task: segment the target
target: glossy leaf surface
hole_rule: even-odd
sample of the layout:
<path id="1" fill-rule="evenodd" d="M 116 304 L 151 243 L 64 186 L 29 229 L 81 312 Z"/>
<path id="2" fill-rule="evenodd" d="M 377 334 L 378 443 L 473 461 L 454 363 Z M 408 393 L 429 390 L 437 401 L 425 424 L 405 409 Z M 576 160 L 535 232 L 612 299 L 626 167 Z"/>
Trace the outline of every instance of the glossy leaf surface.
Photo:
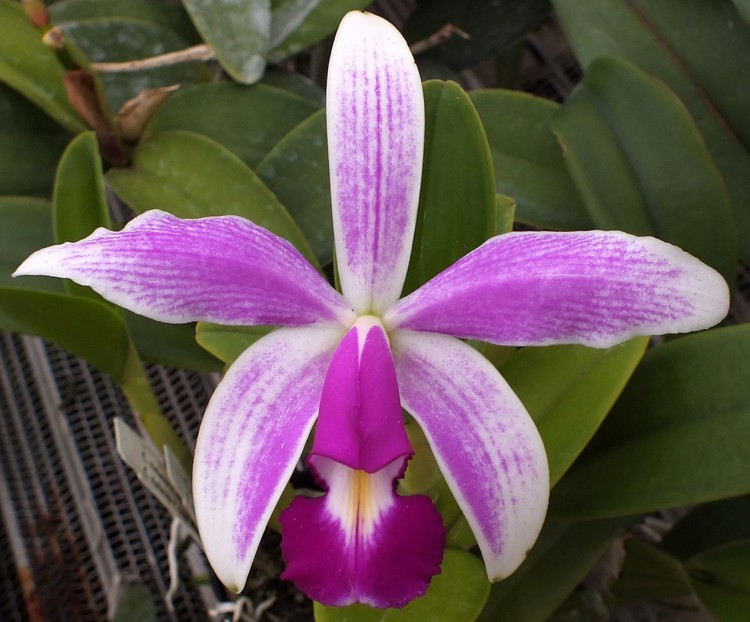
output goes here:
<path id="1" fill-rule="evenodd" d="M 648 352 L 602 427 L 580 459 L 553 491 L 551 509 L 553 514 L 579 518 L 619 516 L 708 501 L 750 493 L 750 445 L 746 442 L 750 431 L 750 370 L 746 363 L 750 339 L 750 325 L 740 325 L 682 337 Z"/>
<path id="2" fill-rule="evenodd" d="M 626 61 L 603 57 L 591 63 L 582 84 L 552 119 L 552 126 L 564 148 L 567 162 L 596 228 L 622 230 L 638 235 L 653 235 L 678 246 L 715 268 L 731 283 L 734 278 L 737 260 L 736 233 L 722 179 L 703 143 L 697 128 L 683 106 L 670 90 Z"/>
<path id="3" fill-rule="evenodd" d="M 185 131 L 171 131 L 161 133 L 140 145 L 134 154 L 132 167 L 125 169 L 112 169 L 107 174 L 107 180 L 114 189 L 135 211 L 142 213 L 150 209 L 162 209 L 182 218 L 194 218 L 231 214 L 242 216 L 290 241 L 307 257 L 314 260 L 312 253 L 299 228 L 273 194 L 253 172 L 230 151 L 205 136 Z"/>
<path id="4" fill-rule="evenodd" d="M 707 610 L 717 622 L 744 622 L 750 609 L 750 539 L 728 544 L 702 552 L 687 562 L 686 567 L 690 583 L 696 595 Z"/>
<path id="5" fill-rule="evenodd" d="M 693 116 L 726 183 L 740 236 L 740 256 L 747 261 L 750 256 L 750 212 L 745 208 L 750 202 L 750 154 L 747 136 L 748 117 L 746 113 L 750 91 L 745 87 L 747 71 L 745 60 L 750 53 L 750 30 L 729 0 L 710 2 L 695 0 L 681 1 L 679 11 L 674 10 L 674 4 L 668 0 L 553 0 L 553 5 L 576 54 L 585 67 L 600 55 L 609 55 L 624 57 L 664 82 L 674 91 Z"/>
<path id="6" fill-rule="evenodd" d="M 244 84 L 251 84 L 259 80 L 265 68 L 265 58 L 269 46 L 271 23 L 270 0 L 246 0 L 240 3 L 233 0 L 183 0 L 183 4 L 189 13 L 194 24 L 206 42 L 213 50 L 222 66 L 233 79 Z"/>
<path id="7" fill-rule="evenodd" d="M 552 230 L 580 230 L 592 228 L 592 223 L 562 158 L 562 150 L 549 126 L 550 120 L 559 108 L 558 104 L 524 93 L 496 89 L 472 91 L 470 96 L 482 120 L 491 149 L 497 190 L 515 200 L 517 204 L 517 219 L 526 224 Z"/>
<path id="8" fill-rule="evenodd" d="M 305 235 L 322 266 L 330 263 L 333 257 L 333 235 L 325 111 L 321 110 L 308 117 L 287 134 L 263 159 L 257 167 L 256 173 L 286 207 Z"/>
<path id="9" fill-rule="evenodd" d="M 294 127 L 319 108 L 308 100 L 276 87 L 260 84 L 248 87 L 226 82 L 194 86 L 176 92 L 162 105 L 149 123 L 146 137 L 170 130 L 189 130 L 206 136 L 226 147 L 251 167 L 255 167 L 268 152 Z"/>
<path id="10" fill-rule="evenodd" d="M 412 251 L 403 294 L 409 293 L 494 235 L 496 227 L 496 199 L 491 155 L 480 119 L 469 98 L 460 86 L 452 82 L 431 81 L 424 84 L 425 110 L 425 149 L 419 207 Z"/>
<path id="11" fill-rule="evenodd" d="M 550 466 L 550 481 L 553 486 L 574 462 L 596 431 L 622 391 L 643 355 L 649 338 L 641 337 L 604 350 L 575 345 L 566 345 L 522 349 L 499 369 L 524 404 L 535 421 L 545 444 Z"/>
<path id="12" fill-rule="evenodd" d="M 28 21 L 21 6 L 9 0 L 0 0 L 0 80 L 23 94 L 69 131 L 74 132 L 84 131 L 85 127 L 78 114 L 69 103 L 63 84 L 64 68 L 54 51 L 42 43 L 41 32 Z"/>
<path id="13" fill-rule="evenodd" d="M 195 338 L 198 344 L 208 352 L 228 366 L 251 345 L 263 336 L 269 333 L 273 328 L 269 327 L 245 327 L 220 325 L 207 322 L 198 322 L 195 331 Z"/>
<path id="14" fill-rule="evenodd" d="M 402 609 L 376 609 L 361 605 L 337 608 L 323 606 L 315 602 L 314 610 L 316 622 L 433 622 L 438 611 L 442 622 L 471 622 L 477 618 L 487 598 L 489 585 L 483 563 L 475 555 L 454 549 L 446 549 L 440 575 L 435 576 L 425 596 L 411 602 Z"/>

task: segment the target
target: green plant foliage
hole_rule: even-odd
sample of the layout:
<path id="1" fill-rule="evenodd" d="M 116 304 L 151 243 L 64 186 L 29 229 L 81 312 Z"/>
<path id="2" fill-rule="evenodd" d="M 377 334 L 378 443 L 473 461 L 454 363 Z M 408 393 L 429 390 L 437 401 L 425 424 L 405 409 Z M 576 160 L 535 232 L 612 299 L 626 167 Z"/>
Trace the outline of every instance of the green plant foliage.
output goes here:
<path id="1" fill-rule="evenodd" d="M 323 106 L 325 97 L 325 93 L 323 89 L 310 78 L 302 74 L 273 67 L 269 67 L 263 77 L 262 83 L 282 89 L 299 96 L 307 100 L 318 108 Z"/>
<path id="2" fill-rule="evenodd" d="M 545 18 L 550 8 L 549 0 L 506 0 L 502 2 L 488 2 L 484 0 L 467 0 L 461 3 L 450 0 L 433 0 L 429 2 L 422 2 L 408 20 L 404 30 L 406 38 L 411 42 L 427 39 L 449 24 L 461 28 L 469 37 L 455 35 L 429 51 L 429 55 L 456 69 L 461 69 L 475 65 L 494 56 L 512 46 L 522 35 L 536 26 Z"/>
<path id="3" fill-rule="evenodd" d="M 64 68 L 53 50 L 44 45 L 41 40 L 41 33 L 27 19 L 20 5 L 9 0 L 0 0 L 0 80 L 19 92 L 33 102 L 70 132 L 84 131 L 85 127 L 79 116 L 68 101 L 63 83 Z"/>
<path id="4" fill-rule="evenodd" d="M 256 341 L 270 332 L 272 327 L 255 326 L 249 327 L 220 325 L 207 322 L 198 322 L 196 326 L 195 339 L 201 347 L 228 366 L 241 354 Z"/>
<path id="5" fill-rule="evenodd" d="M 142 584 L 129 584 L 122 587 L 119 600 L 114 615 L 113 622 L 156 622 L 157 616 L 153 595 L 148 587 Z"/>
<path id="6" fill-rule="evenodd" d="M 203 134 L 232 151 L 249 166 L 254 168 L 271 149 L 292 129 L 320 107 L 308 100 L 280 88 L 263 84 L 246 86 L 225 82 L 193 86 L 176 92 L 161 106 L 149 123 L 146 134 L 147 138 L 169 130 L 187 130 Z"/>
<path id="7" fill-rule="evenodd" d="M 314 613 L 316 622 L 436 622 L 471 622 L 479 616 L 489 593 L 489 586 L 483 562 L 473 555 L 456 549 L 446 549 L 441 573 L 434 578 L 425 596 L 410 603 L 401 609 L 376 609 L 361 605 L 354 605 L 340 608 L 328 607 L 315 603 Z"/>
<path id="8" fill-rule="evenodd" d="M 64 0 L 52 3 L 48 8 L 52 23 L 56 25 L 67 22 L 74 22 L 99 18 L 130 18 L 152 23 L 173 31 L 185 40 L 193 44 L 199 42 L 199 36 L 182 6 L 147 0 Z"/>
<path id="9" fill-rule="evenodd" d="M 252 84 L 261 78 L 265 67 L 270 38 L 271 24 L 271 13 L 270 0 L 245 0 L 241 3 L 234 0 L 183 0 L 183 4 L 187 10 L 194 24 L 207 44 L 211 47 L 222 66 L 233 79 L 243 84 Z"/>
<path id="10" fill-rule="evenodd" d="M 425 110 L 425 148 L 422 181 L 413 247 L 403 293 L 409 293 L 494 235 L 496 228 L 496 200 L 492 159 L 480 118 L 466 93 L 454 82 L 431 81 L 424 84 Z"/>
<path id="11" fill-rule="evenodd" d="M 686 562 L 686 568 L 691 587 L 702 604 L 717 622 L 744 622 L 750 609 L 750 538 L 704 551 Z"/>
<path id="12" fill-rule="evenodd" d="M 683 566 L 679 561 L 656 546 L 637 539 L 633 538 L 626 542 L 624 547 L 625 557 L 616 583 L 613 588 L 613 593 L 619 602 L 634 602 L 644 600 L 663 600 L 682 597 L 690 594 L 691 590 Z"/>
<path id="13" fill-rule="evenodd" d="M 365 8 L 372 0 L 273 0 L 272 5 L 270 53 L 268 58 L 273 63 L 293 55 L 316 43 L 334 31 L 343 17 L 348 11 Z"/>
<path id="14" fill-rule="evenodd" d="M 750 338 L 750 325 L 739 325 L 686 336 L 649 351 L 601 428 L 579 460 L 553 491 L 550 509 L 555 515 L 582 518 L 630 515 L 662 508 L 692 504 L 750 493 L 750 445 L 746 442 L 750 431 L 750 369 L 746 364 Z"/>
<path id="15" fill-rule="evenodd" d="M 0 84 L 0 132 L 0 195 L 44 195 L 50 191 L 57 162 L 71 135 L 58 125 L 39 108 L 4 84 Z"/>
<path id="16" fill-rule="evenodd" d="M 740 255 L 746 262 L 750 257 L 750 211 L 745 208 L 750 202 L 750 120 L 746 112 L 750 104 L 750 91 L 746 85 L 746 59 L 750 54 L 750 28 L 737 13 L 731 0 L 685 0 L 676 11 L 673 1 L 663 0 L 553 0 L 553 4 L 569 39 L 582 64 L 588 66 L 597 56 L 608 55 L 624 57 L 645 71 L 654 75 L 667 84 L 687 107 L 699 127 L 710 153 L 724 177 L 740 236 Z"/>
<path id="17" fill-rule="evenodd" d="M 545 229 L 560 230 L 579 230 L 592 228 L 592 223 L 562 158 L 562 151 L 549 126 L 550 120 L 559 108 L 558 104 L 524 93 L 506 90 L 493 89 L 472 91 L 470 96 L 482 120 L 491 149 L 497 190 L 513 198 L 517 204 L 517 218 L 520 222 Z"/>
<path id="18" fill-rule="evenodd" d="M 551 485 L 556 484 L 588 443 L 621 393 L 642 357 L 649 339 L 640 337 L 605 350 L 576 345 L 562 345 L 539 348 L 523 348 L 499 369 L 533 417 L 543 439 L 549 460 Z"/>
<path id="19" fill-rule="evenodd" d="M 256 170 L 257 174 L 286 207 L 305 235 L 322 265 L 328 265 L 333 259 L 333 232 L 326 129 L 325 110 L 320 110 L 301 122 L 280 141 L 275 146 L 260 163 Z"/>
<path id="20" fill-rule="evenodd" d="M 37 249 L 53 244 L 53 236 L 51 222 L 51 205 L 45 200 L 28 197 L 0 197 L 0 286 L 17 289 L 33 289 L 60 292 L 64 290 L 60 279 L 36 276 L 13 279 L 11 275 L 23 260 Z"/>
<path id="21" fill-rule="evenodd" d="M 118 62 L 145 58 L 186 48 L 188 44 L 179 35 L 159 24 L 129 17 L 107 17 L 60 23 L 60 27 L 90 62 Z M 97 76 L 104 88 L 110 109 L 115 112 L 126 102 L 145 89 L 200 81 L 206 77 L 205 67 L 200 63 L 194 62 L 128 72 L 99 72 Z"/>
<path id="22" fill-rule="evenodd" d="M 485 608 L 480 617 L 480 622 L 495 622 L 499 620 L 517 622 L 541 622 L 547 619 L 578 585 L 600 558 L 623 525 L 624 520 L 606 520 L 575 523 L 560 521 L 548 521 L 528 557 L 517 571 L 508 578 L 493 585 Z"/>
<path id="23" fill-rule="evenodd" d="M 163 209 L 183 218 L 193 218 L 233 214 L 242 216 L 289 240 L 310 260 L 316 262 L 315 258 L 299 228 L 284 207 L 253 171 L 231 152 L 205 136 L 185 131 L 170 131 L 161 133 L 141 144 L 135 151 L 131 168 L 111 169 L 107 174 L 107 180 L 116 192 L 136 211 L 141 213 L 150 209 Z"/>
<path id="24" fill-rule="evenodd" d="M 637 235 L 653 235 L 675 244 L 718 270 L 730 284 L 734 280 L 737 260 L 736 233 L 723 182 L 689 114 L 669 89 L 624 60 L 602 57 L 591 63 L 582 84 L 553 118 L 552 126 L 564 148 L 566 160 L 596 228 L 624 230 Z"/>
<path id="25" fill-rule="evenodd" d="M 498 193 L 496 197 L 495 222 L 496 226 L 495 233 L 497 235 L 512 231 L 515 218 L 517 204 L 512 198 Z"/>

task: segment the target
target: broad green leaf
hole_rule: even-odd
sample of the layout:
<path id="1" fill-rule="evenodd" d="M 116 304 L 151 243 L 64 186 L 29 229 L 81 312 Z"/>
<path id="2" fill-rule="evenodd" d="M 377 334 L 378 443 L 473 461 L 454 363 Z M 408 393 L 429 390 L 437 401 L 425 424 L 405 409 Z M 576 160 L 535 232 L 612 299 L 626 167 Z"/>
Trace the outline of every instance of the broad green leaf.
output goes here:
<path id="1" fill-rule="evenodd" d="M 272 327 L 257 326 L 253 327 L 231 326 L 220 325 L 207 322 L 198 322 L 196 326 L 195 337 L 198 344 L 208 352 L 228 366 L 251 345 L 271 331 Z"/>
<path id="2" fill-rule="evenodd" d="M 746 112 L 750 103 L 745 59 L 750 55 L 750 27 L 744 23 L 729 0 L 684 0 L 676 11 L 674 1 L 668 0 L 552 0 L 556 12 L 581 63 L 587 67 L 597 56 L 608 55 L 624 57 L 667 84 L 687 107 L 699 127 L 713 158 L 724 177 L 740 236 L 740 255 L 746 262 L 750 257 L 750 179 L 750 152 L 748 148 L 748 117 Z"/>
<path id="3" fill-rule="evenodd" d="M 242 216 L 290 241 L 312 262 L 315 258 L 299 228 L 276 197 L 251 169 L 228 150 L 205 136 L 185 131 L 161 132 L 135 149 L 131 168 L 111 169 L 107 174 L 107 180 L 117 194 L 139 213 L 152 209 L 164 209 L 184 219 L 232 214 Z"/>
<path id="4" fill-rule="evenodd" d="M 334 32 L 344 15 L 349 11 L 363 8 L 370 4 L 372 0 L 274 0 L 271 21 L 271 35 L 269 60 L 275 62 L 296 54 Z"/>
<path id="5" fill-rule="evenodd" d="M 625 601 L 660 600 L 684 596 L 690 593 L 690 587 L 681 562 L 659 548 L 636 538 L 632 538 L 625 543 L 625 558 L 620 571 L 618 579 L 612 590 L 619 600 Z"/>
<path id="6" fill-rule="evenodd" d="M 541 622 L 547 619 L 577 586 L 600 558 L 623 525 L 623 520 L 609 520 L 575 523 L 571 524 L 561 521 L 548 521 L 528 557 L 516 572 L 508 578 L 493 585 L 486 605 L 479 622 L 495 622 L 499 620 L 511 622 Z"/>
<path id="7" fill-rule="evenodd" d="M 154 597 L 150 589 L 145 584 L 126 584 L 120 589 L 119 598 L 114 614 L 113 622 L 156 622 L 157 616 Z"/>
<path id="8" fill-rule="evenodd" d="M 750 0 L 732 0 L 738 12 L 742 17 L 746 23 L 750 24 Z"/>
<path id="9" fill-rule="evenodd" d="M 277 87 L 303 98 L 313 104 L 318 108 L 323 106 L 325 98 L 325 93 L 323 89 L 310 78 L 302 74 L 292 71 L 287 71 L 279 68 L 269 67 L 263 77 L 262 83 L 271 86 Z"/>
<path id="10" fill-rule="evenodd" d="M 686 567 L 690 583 L 696 595 L 706 609 L 717 622 L 745 622 L 750 611 L 750 539 L 727 544 L 705 551 L 694 557 L 686 563 Z"/>
<path id="11" fill-rule="evenodd" d="M 667 533 L 662 542 L 663 548 L 673 555 L 686 559 L 707 549 L 725 544 L 734 540 L 750 539 L 750 497 L 743 496 L 701 505 L 691 511 L 687 516 L 683 518 Z"/>
<path id="12" fill-rule="evenodd" d="M 203 134 L 232 151 L 250 167 L 255 167 L 280 139 L 299 123 L 320 107 L 307 100 L 277 87 L 260 84 L 246 86 L 225 82 L 188 87 L 173 94 L 158 110 L 148 125 L 146 138 L 170 130 L 188 130 Z"/>
<path id="13" fill-rule="evenodd" d="M 622 59 L 603 57 L 591 63 L 582 84 L 552 119 L 552 127 L 564 148 L 566 160 L 596 227 L 604 229 L 619 229 L 638 235 L 653 235 L 680 247 L 718 270 L 729 283 L 734 282 L 737 260 L 736 233 L 723 182 L 689 114 L 672 92 L 661 83 Z"/>
<path id="14" fill-rule="evenodd" d="M 257 174 L 287 208 L 305 235 L 321 264 L 326 266 L 333 259 L 333 232 L 326 129 L 325 110 L 320 110 L 303 121 L 284 137 L 259 164 L 256 170 Z"/>
<path id="15" fill-rule="evenodd" d="M 641 336 L 608 349 L 596 349 L 578 345 L 561 345 L 538 348 L 523 348 L 499 369 L 533 417 L 543 439 L 549 460 L 551 485 L 556 484 L 588 443 L 616 401 L 642 357 L 649 339 Z"/>
<path id="16" fill-rule="evenodd" d="M 413 247 L 403 293 L 408 294 L 494 235 L 496 227 L 496 199 L 491 155 L 480 119 L 470 99 L 460 86 L 452 82 L 431 81 L 424 84 L 425 110 L 425 148 L 422 181 Z"/>
<path id="17" fill-rule="evenodd" d="M 57 162 L 71 135 L 57 124 L 35 105 L 4 84 L 0 84 L 0 163 L 0 195 L 47 195 L 51 189 Z"/>
<path id="18" fill-rule="evenodd" d="M 495 219 L 496 223 L 495 234 L 498 235 L 512 231 L 515 218 L 517 204 L 512 198 L 501 194 L 496 194 L 496 201 Z"/>
<path id="19" fill-rule="evenodd" d="M 55 181 L 52 216 L 55 243 L 71 242 L 80 240 L 92 233 L 97 227 L 112 227 L 105 192 L 101 161 L 96 136 L 92 131 L 81 134 L 72 141 L 61 158 Z M 64 282 L 68 293 L 100 298 L 89 287 L 83 286 L 66 279 Z"/>
<path id="20" fill-rule="evenodd" d="M 167 324 L 125 311 L 123 315 L 136 348 L 140 357 L 150 362 L 172 367 L 205 372 L 217 372 L 222 370 L 222 363 L 208 352 L 197 344 L 194 324 Z"/>
<path id="21" fill-rule="evenodd" d="M 85 130 L 85 125 L 68 100 L 63 83 L 64 68 L 54 51 L 45 45 L 41 40 L 42 33 L 29 22 L 20 4 L 6 0 L 0 0 L 0 80 L 18 91 L 33 102 L 70 132 L 79 132 Z"/>
<path id="22" fill-rule="evenodd" d="M 471 622 L 478 617 L 487 598 L 490 586 L 483 563 L 474 555 L 455 549 L 446 549 L 441 573 L 433 578 L 432 582 L 425 596 L 410 603 L 401 609 L 376 609 L 361 605 L 354 605 L 346 607 L 326 607 L 318 603 L 314 605 L 315 622 Z"/>
<path id="23" fill-rule="evenodd" d="M 679 338 L 649 351 L 601 428 L 579 460 L 552 492 L 551 510 L 555 515 L 579 518 L 621 516 L 720 499 L 750 493 L 750 445 L 747 441 L 750 430 L 750 368 L 747 364 L 747 354 L 750 349 L 750 324 L 712 330 Z"/>
<path id="24" fill-rule="evenodd" d="M 517 204 L 517 221 L 545 229 L 577 230 L 590 229 L 593 225 L 564 163 L 560 146 L 549 128 L 550 119 L 559 108 L 558 104 L 523 93 L 498 89 L 473 91 L 470 96 L 482 120 L 492 153 L 496 184 L 498 191 L 514 199 Z"/>
<path id="25" fill-rule="evenodd" d="M 118 62 L 140 59 L 186 48 L 187 42 L 173 31 L 158 24 L 128 17 L 106 17 L 59 23 L 59 26 L 83 53 L 90 62 Z M 105 90 L 111 111 L 117 111 L 126 102 L 145 89 L 200 81 L 207 76 L 204 66 L 196 61 L 131 72 L 99 72 L 97 75 Z"/>
<path id="26" fill-rule="evenodd" d="M 35 289 L 62 292 L 63 285 L 60 279 L 36 276 L 18 278 L 12 279 L 11 275 L 26 257 L 40 248 L 51 245 L 53 241 L 51 220 L 52 212 L 50 204 L 44 200 L 28 197 L 0 197 L 0 286 L 16 289 Z"/>
<path id="27" fill-rule="evenodd" d="M 410 16 L 405 26 L 405 37 L 411 42 L 427 39 L 449 24 L 459 28 L 470 36 L 466 37 L 454 35 L 430 50 L 427 54 L 457 69 L 464 69 L 496 56 L 511 46 L 546 18 L 550 8 L 549 0 L 505 0 L 501 2 L 488 2 L 484 0 L 466 0 L 462 3 L 451 0 L 434 0 L 418 4 L 418 9 Z"/>
<path id="28" fill-rule="evenodd" d="M 63 0 L 51 4 L 48 8 L 52 23 L 56 25 L 61 23 L 99 18 L 130 18 L 150 22 L 171 30 L 192 44 L 199 42 L 199 37 L 185 11 L 181 6 L 147 0 Z"/>
<path id="29" fill-rule="evenodd" d="M 117 382 L 122 382 L 129 345 L 128 335 L 120 315 L 107 304 L 87 298 L 54 292 L 14 289 L 0 286 L 0 328 L 15 332 L 36 335 L 54 343 L 85 359 L 96 368 L 108 374 Z"/>
<path id="30" fill-rule="evenodd" d="M 220 64 L 234 80 L 244 84 L 252 84 L 260 79 L 265 68 L 266 56 L 269 46 L 271 26 L 270 0 L 245 0 L 241 2 L 234 0 L 183 0 L 183 4 L 190 15 L 193 22 L 205 41 L 213 50 Z"/>

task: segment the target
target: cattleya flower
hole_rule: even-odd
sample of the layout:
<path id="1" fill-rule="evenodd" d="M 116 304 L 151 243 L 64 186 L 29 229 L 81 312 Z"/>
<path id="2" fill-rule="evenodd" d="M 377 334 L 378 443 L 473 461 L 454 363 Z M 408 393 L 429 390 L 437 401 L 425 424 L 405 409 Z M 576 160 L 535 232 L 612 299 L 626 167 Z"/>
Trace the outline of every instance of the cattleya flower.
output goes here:
<path id="1" fill-rule="evenodd" d="M 333 47 L 328 75 L 327 110 L 335 246 L 342 293 L 338 293 L 289 243 L 249 221 L 234 216 L 181 220 L 161 211 L 145 212 L 117 233 L 100 229 L 82 241 L 44 248 L 30 256 L 15 273 L 69 277 L 125 308 L 164 322 L 208 321 L 232 325 L 274 325 L 282 327 L 254 343 L 230 367 L 207 407 L 196 447 L 193 478 L 198 526 L 207 557 L 221 580 L 236 592 L 243 588 L 265 526 L 318 420 L 308 463 L 326 493 L 316 498 L 297 497 L 282 515 L 283 551 L 287 564 L 285 575 L 313 598 L 331 606 L 362 602 L 381 607 L 400 606 L 423 594 L 441 562 L 445 536 L 440 517 L 426 496 L 399 496 L 395 486 L 413 452 L 405 432 L 402 407 L 418 422 L 454 495 L 474 533 L 492 581 L 515 571 L 536 539 L 545 516 L 550 486 L 545 449 L 529 414 L 493 365 L 459 337 L 515 346 L 575 343 L 606 348 L 636 335 L 690 331 L 709 327 L 723 318 L 728 308 L 728 286 L 714 270 L 670 244 L 617 232 L 516 232 L 491 239 L 400 301 L 412 245 L 422 166 L 424 111 L 420 79 L 408 47 L 396 29 L 379 17 L 354 11 L 343 19 Z"/>

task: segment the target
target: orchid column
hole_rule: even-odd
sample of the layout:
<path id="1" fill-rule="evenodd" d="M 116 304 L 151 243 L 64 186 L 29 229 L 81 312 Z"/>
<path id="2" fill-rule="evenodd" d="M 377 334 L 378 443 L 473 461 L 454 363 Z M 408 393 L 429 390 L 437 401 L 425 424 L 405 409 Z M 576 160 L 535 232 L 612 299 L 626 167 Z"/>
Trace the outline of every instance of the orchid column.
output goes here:
<path id="1" fill-rule="evenodd" d="M 516 346 L 574 343 L 605 348 L 634 336 L 698 330 L 719 322 L 728 310 L 729 290 L 719 274 L 671 244 L 617 232 L 511 233 L 491 239 L 400 301 L 417 215 L 424 126 L 421 84 L 411 54 L 397 30 L 380 18 L 356 11 L 345 16 L 336 38 L 329 67 L 327 113 L 336 252 L 342 291 L 341 295 L 288 243 L 251 222 L 233 216 L 183 220 L 157 210 L 141 215 L 117 233 L 100 229 L 84 240 L 38 250 L 21 265 L 15 274 L 43 274 L 73 279 L 130 310 L 164 322 L 208 321 L 233 325 L 274 325 L 282 327 L 256 342 L 231 365 L 207 407 L 198 440 L 194 465 L 194 499 L 203 548 L 218 577 L 232 590 L 242 591 L 265 527 L 317 421 L 309 464 L 325 490 L 324 497 L 296 499 L 282 517 L 286 574 L 312 597 L 333 606 L 362 601 L 379 607 L 400 606 L 424 593 L 441 560 L 444 534 L 439 516 L 425 497 L 398 497 L 394 488 L 412 452 L 404 431 L 401 406 L 421 425 L 446 480 L 476 537 L 490 580 L 502 579 L 520 566 L 544 522 L 549 490 L 547 462 L 542 441 L 527 411 L 492 364 L 458 337 Z"/>

